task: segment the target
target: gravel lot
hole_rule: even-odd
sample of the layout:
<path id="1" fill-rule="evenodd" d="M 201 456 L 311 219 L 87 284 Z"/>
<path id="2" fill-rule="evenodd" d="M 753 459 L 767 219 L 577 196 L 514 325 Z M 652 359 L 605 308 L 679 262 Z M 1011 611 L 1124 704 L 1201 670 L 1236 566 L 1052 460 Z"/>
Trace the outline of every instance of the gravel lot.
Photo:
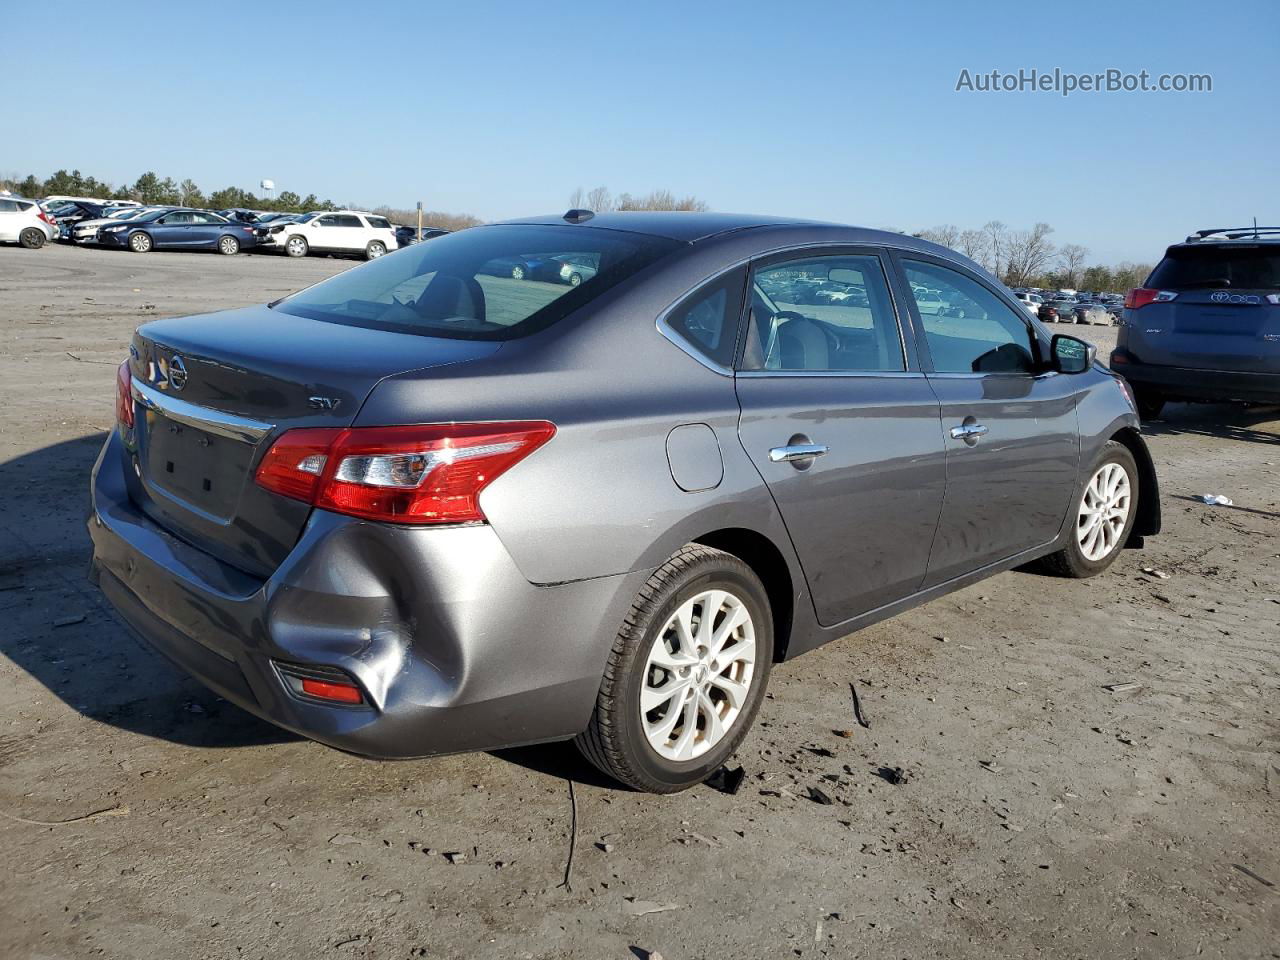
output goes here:
<path id="1" fill-rule="evenodd" d="M 351 261 L 159 253 L 146 256 L 62 247 L 0 252 L 0 685 L 0 842 L 8 867 L 0 881 L 0 957 L 498 957 L 613 958 L 936 957 L 1280 957 L 1280 502 L 1278 410 L 1173 405 L 1148 431 L 1163 487 L 1166 532 L 1095 581 L 1075 582 L 1012 571 L 777 668 L 759 723 L 738 756 L 749 777 L 736 797 L 703 787 L 670 799 L 636 795 L 605 784 L 567 745 L 399 763 L 365 761 L 279 732 L 210 695 L 134 641 L 84 578 L 89 552 L 83 521 L 88 472 L 112 417 L 114 371 L 135 325 L 150 318 L 262 302 L 353 265 Z M 571 834 L 570 778 L 576 782 L 578 840 L 570 884 L 563 884 Z M 871 729 L 852 721 L 849 682 L 856 683 Z M 1230 495 L 1237 507 L 1207 507 L 1193 498 L 1207 492 Z M 1072 326 L 1107 351 L 1114 331 Z M 1126 694 L 1103 689 L 1120 680 L 1142 684 Z M 830 806 L 808 799 L 811 785 L 831 796 Z"/>

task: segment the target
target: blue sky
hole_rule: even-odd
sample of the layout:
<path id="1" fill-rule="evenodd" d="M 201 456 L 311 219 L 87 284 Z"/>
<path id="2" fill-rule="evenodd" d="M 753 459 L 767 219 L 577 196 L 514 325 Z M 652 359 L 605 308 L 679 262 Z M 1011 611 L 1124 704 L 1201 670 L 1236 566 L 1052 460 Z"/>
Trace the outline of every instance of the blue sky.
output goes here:
<path id="1" fill-rule="evenodd" d="M 278 187 L 359 204 L 425 205 L 492 219 L 561 210 L 575 186 L 696 194 L 717 210 L 779 214 L 910 229 L 945 223 L 972 227 L 997 218 L 1018 229 L 1042 219 L 1055 227 L 1055 241 L 1084 243 L 1097 261 L 1154 260 L 1167 244 L 1195 228 L 1279 220 L 1280 129 L 1273 101 L 1280 84 L 1280 4 L 1267 0 L 1211 5 L 1170 0 L 1151 3 L 729 2 L 542 4 L 500 3 L 313 3 L 27 3 L 8 8 L 5 35 L 45 38 L 6 46 L 7 76 L 35 78 L 7 96 L 8 130 L 0 174 L 49 174 L 61 167 L 130 183 L 147 168 L 212 189 L 273 179 Z M 959 73 L 1057 68 L 1083 73 L 1106 70 L 1212 74 L 1213 93 L 956 93 Z"/>

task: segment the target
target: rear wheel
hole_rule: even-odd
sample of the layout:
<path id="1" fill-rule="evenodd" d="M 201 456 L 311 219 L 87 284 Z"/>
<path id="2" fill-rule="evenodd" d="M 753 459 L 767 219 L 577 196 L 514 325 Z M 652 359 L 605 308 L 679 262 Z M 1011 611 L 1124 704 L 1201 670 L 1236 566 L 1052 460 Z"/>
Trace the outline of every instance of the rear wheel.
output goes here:
<path id="1" fill-rule="evenodd" d="M 285 243 L 285 251 L 288 256 L 293 257 L 305 257 L 309 251 L 309 247 L 305 238 L 299 235 L 291 235 Z"/>
<path id="2" fill-rule="evenodd" d="M 581 275 L 575 272 L 570 275 L 569 282 L 571 286 L 576 287 L 582 283 L 582 279 Z"/>
<path id="3" fill-rule="evenodd" d="M 1067 546 L 1041 561 L 1044 567 L 1054 574 L 1083 579 L 1102 573 L 1115 561 L 1128 538 L 1135 521 L 1139 486 L 1136 462 L 1127 447 L 1116 441 L 1108 441 L 1088 480 L 1075 503 L 1073 522 Z"/>
<path id="4" fill-rule="evenodd" d="M 729 758 L 746 735 L 763 699 L 773 656 L 772 620 L 766 591 L 756 574 L 735 555 L 692 543 L 676 553 L 653 574 L 641 590 L 615 639 L 589 726 L 575 741 L 580 751 L 601 771 L 638 790 L 672 794 L 701 782 Z"/>
<path id="5" fill-rule="evenodd" d="M 240 245 L 238 239 L 232 236 L 227 235 L 220 238 L 218 242 L 217 248 L 219 252 L 224 255 L 234 255 L 238 253 L 240 249 Z"/>
<path id="6" fill-rule="evenodd" d="M 128 246 L 133 252 L 140 253 L 145 253 L 150 252 L 153 248 L 153 242 L 151 237 L 147 234 L 143 232 L 138 232 L 131 235 L 128 240 Z"/>
<path id="7" fill-rule="evenodd" d="M 1156 418 L 1161 412 L 1166 402 L 1165 398 L 1148 390 L 1140 390 L 1135 388 L 1134 393 L 1136 406 L 1141 420 L 1150 420 Z"/>
<path id="8" fill-rule="evenodd" d="M 385 244 L 380 241 L 370 241 L 366 248 L 365 255 L 367 260 L 375 259 L 384 255 L 387 251 Z"/>
<path id="9" fill-rule="evenodd" d="M 46 236 L 43 231 L 35 228 L 28 228 L 21 231 L 19 238 L 19 242 L 22 247 L 29 249 L 39 249 L 46 243 Z"/>

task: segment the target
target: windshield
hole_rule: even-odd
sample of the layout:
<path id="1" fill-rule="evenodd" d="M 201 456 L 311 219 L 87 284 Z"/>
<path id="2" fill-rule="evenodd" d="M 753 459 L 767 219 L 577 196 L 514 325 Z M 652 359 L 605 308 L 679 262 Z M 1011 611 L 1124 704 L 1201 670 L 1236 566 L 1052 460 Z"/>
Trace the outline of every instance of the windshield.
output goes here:
<path id="1" fill-rule="evenodd" d="M 1153 272 L 1146 285 L 1151 288 L 1176 290 L 1200 287 L 1228 287 L 1238 289 L 1280 289 L 1280 245 L 1260 245 L 1232 246 L 1173 247 Z"/>
<path id="2" fill-rule="evenodd" d="M 280 302 L 275 308 L 289 314 L 346 325 L 461 339 L 504 340 L 526 335 L 552 324 L 684 244 L 667 238 L 573 226 L 509 225 L 474 228 L 435 239 L 431 244 L 414 245 L 327 280 Z M 591 269 L 562 274 L 566 257 Z"/>

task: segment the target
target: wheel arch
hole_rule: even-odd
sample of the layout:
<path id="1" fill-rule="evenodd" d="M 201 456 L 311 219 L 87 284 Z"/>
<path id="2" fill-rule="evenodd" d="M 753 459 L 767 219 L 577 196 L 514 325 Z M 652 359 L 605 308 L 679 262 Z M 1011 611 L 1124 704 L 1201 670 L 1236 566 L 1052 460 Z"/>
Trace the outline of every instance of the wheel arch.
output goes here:
<path id="1" fill-rule="evenodd" d="M 738 527 L 720 529 L 697 537 L 690 541 L 734 555 L 748 565 L 762 581 L 770 602 L 774 632 L 774 661 L 780 662 L 786 659 L 793 633 L 796 593 L 791 572 L 784 554 L 769 537 L 754 530 Z"/>
<path id="2" fill-rule="evenodd" d="M 1114 432 L 1109 439 L 1124 445 L 1133 456 L 1139 475 L 1139 493 L 1137 514 L 1130 536 L 1128 546 L 1139 546 L 1143 537 L 1156 535 L 1160 532 L 1162 523 L 1158 480 L 1153 462 L 1146 444 L 1138 430 L 1129 425 Z"/>

